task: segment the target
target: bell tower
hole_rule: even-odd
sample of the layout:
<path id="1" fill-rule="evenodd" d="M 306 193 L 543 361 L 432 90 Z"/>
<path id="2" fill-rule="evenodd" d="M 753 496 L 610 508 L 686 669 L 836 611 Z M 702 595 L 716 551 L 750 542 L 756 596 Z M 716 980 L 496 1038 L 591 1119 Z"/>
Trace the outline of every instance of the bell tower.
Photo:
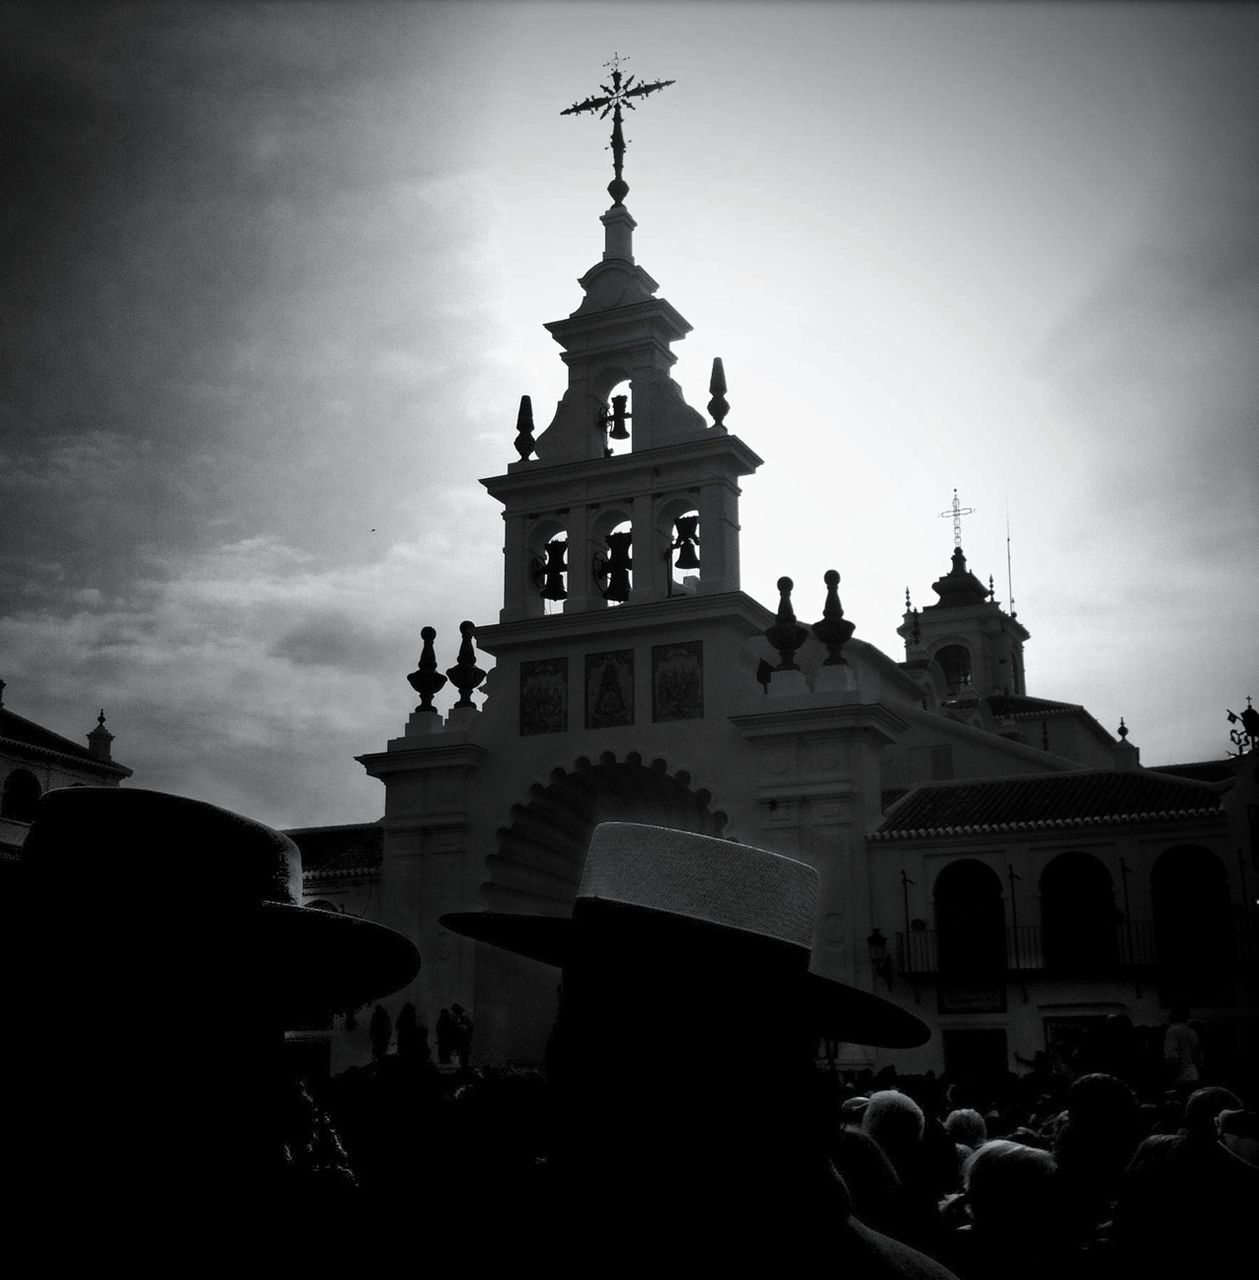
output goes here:
<path id="1" fill-rule="evenodd" d="M 907 606 L 898 634 L 905 639 L 907 660 L 933 659 L 942 671 L 948 699 L 963 702 L 998 694 L 1024 696 L 1026 692 L 1022 646 L 1031 636 L 1012 610 L 1007 614 L 996 600 L 991 578 L 987 588 L 969 569 L 959 540 L 954 547 L 950 570 L 932 584 L 939 601 L 918 611 Z"/>
<path id="2" fill-rule="evenodd" d="M 545 326 L 562 349 L 569 384 L 548 427 L 535 438 L 530 398 L 522 398 L 515 441 L 520 460 L 482 484 L 504 506 L 504 591 L 500 623 L 508 624 L 553 613 L 574 614 L 621 605 L 658 604 L 680 595 L 709 596 L 739 591 L 738 499 L 740 478 L 756 470 L 762 460 L 726 429 L 725 375 L 720 360 L 714 361 L 709 408 L 712 424 L 686 402 L 670 372 L 676 358 L 671 349 L 692 327 L 668 301 L 656 296 L 659 285 L 633 258 L 634 221 L 624 203 L 622 107 L 673 82 L 637 85 L 614 64 L 606 95 L 574 105 L 563 114 L 614 110 L 612 205 L 601 217 L 604 233 L 603 257 L 578 280 L 585 296 L 573 314 Z"/>

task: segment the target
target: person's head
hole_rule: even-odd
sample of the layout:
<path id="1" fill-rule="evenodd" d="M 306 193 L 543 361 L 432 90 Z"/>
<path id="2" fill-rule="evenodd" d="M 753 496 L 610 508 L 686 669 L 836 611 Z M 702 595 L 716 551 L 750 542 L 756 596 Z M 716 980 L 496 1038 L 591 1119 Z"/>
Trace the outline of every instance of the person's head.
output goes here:
<path id="1" fill-rule="evenodd" d="M 882 1090 L 871 1095 L 863 1116 L 862 1126 L 864 1131 L 878 1143 L 888 1155 L 894 1159 L 914 1149 L 921 1140 L 925 1125 L 925 1117 L 917 1103 L 906 1094 L 897 1090 Z"/>
<path id="2" fill-rule="evenodd" d="M 1217 1132 L 1216 1118 L 1225 1110 L 1241 1108 L 1242 1103 L 1235 1093 L 1221 1086 L 1206 1086 L 1193 1092 L 1185 1103 L 1183 1126 L 1185 1132 L 1194 1137 L 1211 1141 L 1215 1140 Z"/>
<path id="3" fill-rule="evenodd" d="M 984 1118 L 975 1109 L 965 1108 L 952 1111 L 944 1122 L 945 1130 L 953 1141 L 972 1150 L 976 1149 L 987 1140 L 987 1128 Z"/>
<path id="4" fill-rule="evenodd" d="M 1033 1237 L 1027 1241 L 1028 1247 L 1033 1247 L 1035 1235 L 1042 1229 L 1060 1230 L 1057 1166 L 1053 1156 L 1044 1150 L 1003 1139 L 983 1143 L 965 1162 L 963 1174 L 968 1206 L 976 1231 L 1015 1238 L 1031 1230 Z"/>

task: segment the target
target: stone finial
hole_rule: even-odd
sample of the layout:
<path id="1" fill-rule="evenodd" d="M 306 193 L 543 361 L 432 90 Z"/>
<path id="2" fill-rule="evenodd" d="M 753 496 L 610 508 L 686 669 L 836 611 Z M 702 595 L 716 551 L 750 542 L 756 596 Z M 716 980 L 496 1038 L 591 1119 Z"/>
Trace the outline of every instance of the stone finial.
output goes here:
<path id="1" fill-rule="evenodd" d="M 808 636 L 808 630 L 798 623 L 792 607 L 790 596 L 794 585 L 791 578 L 785 576 L 778 579 L 777 586 L 780 593 L 780 601 L 775 624 L 764 632 L 765 637 L 779 653 L 780 661 L 775 671 L 798 670 L 793 657 Z"/>
<path id="2" fill-rule="evenodd" d="M 988 599 L 995 602 L 995 588 L 993 576 L 990 573 L 988 584 Z"/>
<path id="3" fill-rule="evenodd" d="M 921 640 L 921 632 L 919 611 L 915 608 L 912 614 L 913 618 L 911 632 L 913 643 L 918 644 Z"/>
<path id="4" fill-rule="evenodd" d="M 94 758 L 104 761 L 112 760 L 111 746 L 114 736 L 105 727 L 105 714 L 103 708 L 99 712 L 96 729 L 86 735 L 90 751 Z"/>
<path id="5" fill-rule="evenodd" d="M 522 460 L 527 460 L 534 449 L 534 425 L 530 395 L 521 395 L 516 426 L 517 436 L 515 442 L 515 447 Z"/>
<path id="6" fill-rule="evenodd" d="M 1121 721 L 1117 731 L 1118 735 L 1121 739 L 1126 741 L 1129 731 L 1122 716 L 1121 717 Z"/>
<path id="7" fill-rule="evenodd" d="M 910 588 L 907 586 L 905 590 L 905 608 L 907 613 L 912 612 L 912 606 Z"/>
<path id="8" fill-rule="evenodd" d="M 844 618 L 842 607 L 836 590 L 841 579 L 839 573 L 832 569 L 823 574 L 827 590 L 822 619 L 812 626 L 813 634 L 827 647 L 828 655 L 822 665 L 848 665 L 841 653 L 842 646 L 851 638 L 856 626 Z"/>
<path id="9" fill-rule="evenodd" d="M 713 419 L 714 429 L 725 431 L 724 420 L 728 413 L 730 407 L 725 395 L 727 388 L 723 362 L 720 357 L 715 357 L 713 361 L 709 390 L 712 397 L 708 404 L 708 410 Z"/>
<path id="10" fill-rule="evenodd" d="M 475 627 L 473 623 L 465 620 L 460 624 L 461 642 L 456 665 L 446 671 L 453 686 L 461 692 L 455 707 L 476 709 L 471 697 L 472 693 L 486 678 L 487 673 L 476 665 L 476 657 L 473 641 Z"/>
<path id="11" fill-rule="evenodd" d="M 436 713 L 436 708 L 432 706 L 432 700 L 435 694 L 443 688 L 448 678 L 437 670 L 437 662 L 433 645 L 437 633 L 433 627 L 425 626 L 421 632 L 423 644 L 417 670 L 407 676 L 408 682 L 420 696 L 422 702 L 415 711 Z"/>

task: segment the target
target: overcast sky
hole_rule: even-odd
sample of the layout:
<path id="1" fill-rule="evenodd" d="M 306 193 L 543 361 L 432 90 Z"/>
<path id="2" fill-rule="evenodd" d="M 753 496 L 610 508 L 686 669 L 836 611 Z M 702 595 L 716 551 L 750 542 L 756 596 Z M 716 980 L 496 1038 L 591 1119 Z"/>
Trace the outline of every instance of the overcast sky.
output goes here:
<path id="1" fill-rule="evenodd" d="M 283 826 L 373 820 L 384 791 L 352 760 L 403 731 L 422 625 L 437 626 L 441 666 L 454 663 L 460 619 L 495 622 L 501 601 L 501 510 L 476 482 L 510 463 L 518 396 L 531 393 L 542 429 L 565 384 L 559 349 L 542 327 L 580 302 L 576 278 L 599 259 L 610 169 L 605 123 L 558 112 L 596 91 L 614 49 L 641 78 L 677 80 L 629 116 L 627 167 L 637 258 L 692 325 L 674 375 L 702 411 L 712 356 L 724 357 L 732 409 L 726 424 L 766 460 L 743 487 L 743 589 L 772 606 L 779 574 L 795 577 L 797 613 L 819 618 L 831 566 L 857 635 L 897 657 L 905 587 L 924 606 L 953 549 L 946 509 L 959 488 L 969 566 L 1007 600 L 1006 509 L 1030 693 L 1085 704 L 1109 730 L 1124 716 L 1146 764 L 1219 757 L 1229 748 L 1224 712 L 1259 690 L 1255 661 L 1259 373 L 1259 10 L 1243 5 L 402 3 L 54 3 L 0 3 L 4 200 L 0 221 L 0 670 L 9 708 L 78 739 L 103 705 L 134 784 L 190 793 Z"/>

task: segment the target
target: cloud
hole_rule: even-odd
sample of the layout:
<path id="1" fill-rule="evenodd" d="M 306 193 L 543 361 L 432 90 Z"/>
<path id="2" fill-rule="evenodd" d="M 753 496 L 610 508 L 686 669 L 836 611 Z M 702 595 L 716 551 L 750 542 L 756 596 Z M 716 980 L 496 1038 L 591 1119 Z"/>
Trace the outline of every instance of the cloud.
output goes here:
<path id="1" fill-rule="evenodd" d="M 384 548 L 378 560 L 337 566 L 273 538 L 255 537 L 152 560 L 150 575 L 118 593 L 91 591 L 32 602 L 0 620 L 0 644 L 6 653 L 7 703 L 20 713 L 76 738 L 78 721 L 105 706 L 118 760 L 135 770 L 133 784 L 194 794 L 284 826 L 375 819 L 383 808 L 383 791 L 353 763 L 353 756 L 378 749 L 401 732 L 415 700 L 404 679 L 418 657 L 421 620 L 439 625 L 439 661 L 454 663 L 458 621 L 483 592 L 465 589 L 460 565 L 447 544 L 395 542 Z M 470 554 L 486 563 L 492 550 L 470 540 Z"/>

